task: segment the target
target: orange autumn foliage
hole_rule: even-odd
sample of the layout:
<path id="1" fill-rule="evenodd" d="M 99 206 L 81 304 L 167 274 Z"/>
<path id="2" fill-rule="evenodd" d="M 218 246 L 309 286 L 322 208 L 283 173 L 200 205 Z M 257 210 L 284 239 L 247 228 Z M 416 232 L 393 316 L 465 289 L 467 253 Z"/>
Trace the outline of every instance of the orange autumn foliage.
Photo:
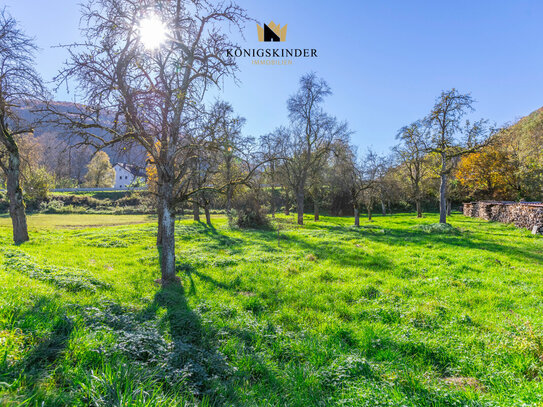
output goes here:
<path id="1" fill-rule="evenodd" d="M 462 186 L 468 189 L 471 197 L 479 199 L 496 199 L 500 200 L 511 199 L 514 197 L 514 190 L 516 169 L 506 152 L 493 147 L 488 147 L 481 151 L 462 157 L 457 167 L 456 176 Z"/>
<path id="2" fill-rule="evenodd" d="M 158 176 L 156 165 L 152 156 L 148 151 L 147 156 L 147 161 L 146 159 L 147 164 L 145 170 L 147 177 L 147 185 L 149 190 L 152 191 L 157 192 L 157 188 Z M 160 142 L 156 141 L 155 145 L 157 152 L 160 148 Z"/>

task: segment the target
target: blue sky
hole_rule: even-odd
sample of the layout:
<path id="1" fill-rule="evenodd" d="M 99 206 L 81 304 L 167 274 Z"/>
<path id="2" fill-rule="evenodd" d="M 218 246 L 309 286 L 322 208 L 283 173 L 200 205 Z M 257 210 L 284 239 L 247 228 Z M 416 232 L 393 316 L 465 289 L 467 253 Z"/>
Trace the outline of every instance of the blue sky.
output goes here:
<path id="1" fill-rule="evenodd" d="M 281 47 L 317 48 L 319 57 L 311 60 L 296 59 L 291 66 L 252 66 L 249 59 L 240 61 L 239 86 L 229 81 L 219 93 L 222 98 L 231 102 L 239 114 L 247 118 L 246 133 L 256 136 L 272 131 L 275 127 L 286 122 L 286 99 L 296 90 L 298 78 L 305 72 L 314 71 L 328 81 L 334 93 L 326 103 L 327 110 L 349 123 L 354 133 L 352 141 L 363 149 L 369 146 L 383 152 L 395 143 L 395 134 L 399 128 L 425 115 L 441 90 L 455 87 L 463 92 L 470 92 L 477 101 L 475 118 L 484 117 L 500 125 L 526 115 L 543 105 L 543 27 L 541 23 L 543 1 L 422 1 L 410 0 L 368 1 L 276 0 L 272 2 L 240 0 L 250 15 L 262 23 L 288 24 L 287 40 Z M 79 7 L 74 0 L 4 0 L 4 4 L 29 35 L 35 37 L 40 48 L 37 65 L 44 78 L 51 79 L 67 56 L 64 50 L 50 47 L 78 40 Z M 256 25 L 251 23 L 244 30 L 246 39 L 239 45 L 258 48 Z M 62 90 L 56 97 L 61 100 L 70 100 Z"/>

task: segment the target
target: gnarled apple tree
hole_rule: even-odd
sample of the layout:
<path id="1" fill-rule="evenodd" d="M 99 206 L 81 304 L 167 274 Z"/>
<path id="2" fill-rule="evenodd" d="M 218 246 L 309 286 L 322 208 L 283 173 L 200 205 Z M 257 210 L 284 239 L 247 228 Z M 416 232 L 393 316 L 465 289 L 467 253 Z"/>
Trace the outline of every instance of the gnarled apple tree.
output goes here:
<path id="1" fill-rule="evenodd" d="M 248 18 L 244 9 L 232 3 L 204 1 L 166 0 L 160 2 L 135 0 L 91 0 L 83 7 L 82 32 L 85 42 L 68 46 L 71 56 L 66 66 L 58 76 L 59 84 L 76 82 L 81 105 L 67 114 L 60 115 L 61 120 L 88 143 L 98 149 L 117 143 L 137 143 L 147 151 L 149 158 L 156 167 L 159 228 L 158 246 L 163 285 L 175 280 L 175 208 L 196 192 L 190 179 L 190 172 L 194 164 L 191 160 L 204 143 L 211 148 L 217 143 L 198 132 L 205 139 L 196 139 L 193 131 L 202 114 L 201 102 L 208 89 L 219 84 L 224 77 L 233 75 L 237 68 L 235 59 L 227 55 L 226 50 L 235 46 L 225 33 L 229 26 L 239 29 Z"/>

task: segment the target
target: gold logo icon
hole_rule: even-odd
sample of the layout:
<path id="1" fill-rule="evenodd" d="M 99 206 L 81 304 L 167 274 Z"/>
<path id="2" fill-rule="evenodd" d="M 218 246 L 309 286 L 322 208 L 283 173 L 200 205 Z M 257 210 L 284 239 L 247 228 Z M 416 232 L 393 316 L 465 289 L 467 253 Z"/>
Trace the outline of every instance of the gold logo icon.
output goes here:
<path id="1" fill-rule="evenodd" d="M 269 24 L 264 24 L 264 27 L 261 27 L 257 22 L 258 40 L 261 42 L 282 42 L 286 41 L 287 27 L 286 23 L 282 28 L 280 25 L 276 25 L 272 20 Z"/>

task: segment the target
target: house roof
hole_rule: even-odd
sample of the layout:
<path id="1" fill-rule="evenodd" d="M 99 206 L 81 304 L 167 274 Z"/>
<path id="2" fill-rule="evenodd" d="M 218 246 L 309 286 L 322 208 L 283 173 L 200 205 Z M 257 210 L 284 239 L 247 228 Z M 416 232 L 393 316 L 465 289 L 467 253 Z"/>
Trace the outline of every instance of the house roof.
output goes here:
<path id="1" fill-rule="evenodd" d="M 136 177 L 141 177 L 146 178 L 146 174 L 145 169 L 142 168 L 135 165 L 124 163 L 116 163 L 114 167 L 118 166 L 123 169 L 127 171 Z"/>

